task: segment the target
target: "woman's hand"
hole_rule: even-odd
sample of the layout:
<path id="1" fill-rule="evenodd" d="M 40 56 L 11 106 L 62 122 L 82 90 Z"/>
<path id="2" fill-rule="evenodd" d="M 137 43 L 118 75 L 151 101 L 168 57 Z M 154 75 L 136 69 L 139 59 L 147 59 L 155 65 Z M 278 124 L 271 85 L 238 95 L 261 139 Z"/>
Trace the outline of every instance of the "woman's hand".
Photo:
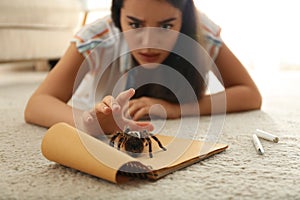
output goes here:
<path id="1" fill-rule="evenodd" d="M 94 110 L 84 112 L 82 118 L 84 129 L 87 133 L 93 136 L 98 136 L 101 134 L 110 134 L 116 131 L 123 130 L 127 125 L 130 129 L 137 130 L 142 130 L 153 131 L 153 125 L 149 122 L 139 122 L 129 119 L 124 116 L 124 110 L 126 110 L 129 99 L 134 95 L 135 91 L 133 88 L 128 90 L 121 93 L 115 98 L 111 96 L 107 96 L 99 103 L 95 106 Z"/>
<path id="2" fill-rule="evenodd" d="M 155 98 L 147 97 L 142 97 L 140 98 L 134 99 L 129 101 L 129 104 L 128 113 L 133 120 L 137 120 L 145 118 L 149 118 L 149 116 L 154 116 L 160 118 L 165 118 L 172 119 L 179 118 L 181 115 L 180 105 L 168 102 L 167 101 Z"/>

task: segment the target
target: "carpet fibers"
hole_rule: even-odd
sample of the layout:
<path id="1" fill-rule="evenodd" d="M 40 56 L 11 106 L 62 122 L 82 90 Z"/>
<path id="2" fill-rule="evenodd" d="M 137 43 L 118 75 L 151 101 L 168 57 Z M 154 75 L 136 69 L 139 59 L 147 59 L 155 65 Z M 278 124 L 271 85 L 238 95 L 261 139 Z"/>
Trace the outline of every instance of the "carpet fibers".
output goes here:
<path id="1" fill-rule="evenodd" d="M 117 185 L 49 161 L 41 155 L 40 145 L 46 129 L 25 123 L 23 117 L 24 108 L 29 97 L 38 85 L 41 80 L 28 78 L 25 82 L 18 80 L 0 84 L 0 121 L 1 125 L 0 132 L 0 199 L 147 199 L 157 199 L 161 198 L 168 199 L 300 199 L 300 113 L 300 95 L 299 91 L 300 79 L 300 72 L 287 72 L 280 75 L 278 79 L 271 81 L 258 81 L 264 98 L 263 110 L 231 114 L 226 116 L 219 142 L 228 144 L 229 148 L 223 152 L 184 169 L 178 171 L 154 182 L 142 180 L 132 180 L 125 184 Z M 271 132 L 279 136 L 279 143 L 274 143 L 261 139 L 265 152 L 264 156 L 256 153 L 252 141 L 252 136 L 256 128 Z M 161 132 L 170 133 L 176 131 L 174 127 L 178 124 L 179 120 L 169 120 Z M 210 121 L 209 117 L 201 117 L 204 126 L 208 127 Z M 189 118 L 191 124 L 198 118 Z"/>

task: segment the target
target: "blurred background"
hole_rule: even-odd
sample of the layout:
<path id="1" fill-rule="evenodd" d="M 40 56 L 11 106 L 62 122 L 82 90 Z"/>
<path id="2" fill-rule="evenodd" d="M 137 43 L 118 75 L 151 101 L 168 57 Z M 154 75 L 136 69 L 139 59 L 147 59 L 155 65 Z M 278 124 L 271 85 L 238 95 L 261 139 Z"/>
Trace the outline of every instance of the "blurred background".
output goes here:
<path id="1" fill-rule="evenodd" d="M 221 34 L 223 39 L 257 81 L 264 82 L 268 74 L 268 80 L 272 79 L 276 80 L 275 77 L 283 72 L 300 71 L 300 58 L 298 49 L 300 45 L 300 29 L 298 23 L 298 19 L 300 19 L 300 14 L 295 0 L 223 0 L 194 0 L 196 6 L 222 28 Z M 54 0 L 48 1 L 26 0 L 0 0 L 0 46 L 1 50 L 0 59 L 0 69 L 8 66 L 8 68 L 14 65 L 32 67 L 37 70 L 46 70 L 60 58 L 69 44 L 73 34 L 83 25 L 91 22 L 110 13 L 111 0 Z M 1 79 L 5 79 L 1 74 L 0 70 L 0 75 Z"/>

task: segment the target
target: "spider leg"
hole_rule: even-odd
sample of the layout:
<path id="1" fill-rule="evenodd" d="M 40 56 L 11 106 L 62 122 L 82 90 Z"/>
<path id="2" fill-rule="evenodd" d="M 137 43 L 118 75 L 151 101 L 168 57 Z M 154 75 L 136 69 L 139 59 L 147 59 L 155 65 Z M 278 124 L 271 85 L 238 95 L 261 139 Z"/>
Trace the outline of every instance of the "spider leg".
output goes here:
<path id="1" fill-rule="evenodd" d="M 157 137 L 153 135 L 150 135 L 151 137 L 152 138 L 158 143 L 159 147 L 165 151 L 168 150 L 164 147 L 163 147 L 161 143 Z"/>
<path id="2" fill-rule="evenodd" d="M 109 145 L 110 143 L 110 146 L 114 147 L 114 142 L 117 137 L 122 133 L 120 132 L 116 132 L 118 133 L 114 135 L 111 139 Z"/>
<path id="3" fill-rule="evenodd" d="M 149 145 L 149 157 L 152 158 L 153 157 L 152 152 L 152 143 L 150 138 L 148 137 L 145 138 L 147 142 Z"/>
<path id="4" fill-rule="evenodd" d="M 125 137 L 121 137 L 118 142 L 118 149 L 119 151 L 122 144 L 123 144 L 124 140 Z"/>

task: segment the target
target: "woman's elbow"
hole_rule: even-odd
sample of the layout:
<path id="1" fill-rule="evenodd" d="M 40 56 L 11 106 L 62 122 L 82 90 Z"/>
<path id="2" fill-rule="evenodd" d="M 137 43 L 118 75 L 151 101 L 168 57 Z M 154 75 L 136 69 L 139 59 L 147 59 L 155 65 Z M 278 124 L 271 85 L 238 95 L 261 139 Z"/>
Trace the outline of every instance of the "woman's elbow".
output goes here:
<path id="1" fill-rule="evenodd" d="M 28 107 L 28 105 L 27 105 L 24 111 L 24 119 L 26 123 L 31 123 L 31 119 L 30 110 Z"/>
<path id="2" fill-rule="evenodd" d="M 253 106 L 251 106 L 253 110 L 260 110 L 262 105 L 262 97 L 258 89 L 255 89 L 252 95 L 252 101 L 251 105 Z"/>
<path id="3" fill-rule="evenodd" d="M 32 112 L 33 114 L 33 109 L 34 109 L 32 105 L 32 99 L 28 99 L 30 100 L 28 101 L 24 111 L 24 119 L 26 123 L 30 123 L 30 124 L 34 123 L 34 118 Z"/>

